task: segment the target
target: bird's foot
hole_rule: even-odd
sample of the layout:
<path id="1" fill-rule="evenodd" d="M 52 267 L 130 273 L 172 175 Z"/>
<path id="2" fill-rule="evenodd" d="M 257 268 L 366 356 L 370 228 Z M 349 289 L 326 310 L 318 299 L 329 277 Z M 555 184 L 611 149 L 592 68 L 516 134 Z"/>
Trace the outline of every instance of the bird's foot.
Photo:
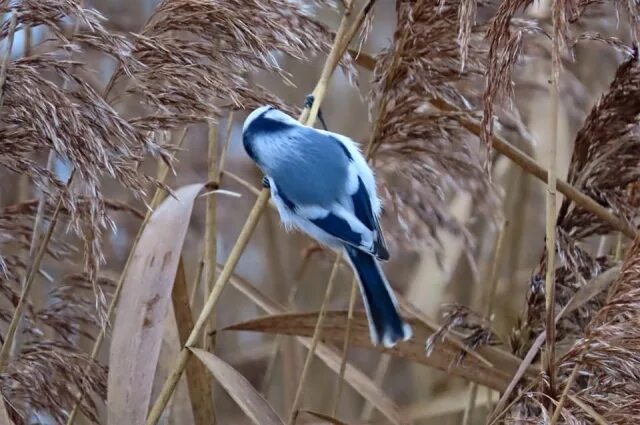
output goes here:
<path id="1" fill-rule="evenodd" d="M 305 97 L 304 106 L 306 108 L 311 109 L 315 100 L 314 94 L 310 94 Z M 328 131 L 328 128 L 325 122 L 322 112 L 320 108 L 318 108 L 318 113 L 317 117 L 322 125 L 325 131 Z"/>
<path id="2" fill-rule="evenodd" d="M 262 181 L 262 187 L 266 189 L 270 189 L 270 184 L 269 180 L 267 176 L 263 176 Z"/>

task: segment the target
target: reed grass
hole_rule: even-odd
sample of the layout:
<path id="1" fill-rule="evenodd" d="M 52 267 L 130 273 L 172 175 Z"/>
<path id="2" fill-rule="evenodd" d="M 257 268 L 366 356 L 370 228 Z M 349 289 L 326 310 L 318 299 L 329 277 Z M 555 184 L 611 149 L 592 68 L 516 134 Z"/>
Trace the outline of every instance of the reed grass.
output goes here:
<path id="1" fill-rule="evenodd" d="M 109 392 L 154 394 L 145 423 L 260 423 L 260 416 L 273 423 L 571 424 L 631 424 L 640 418 L 637 312 L 638 273 L 640 68 L 637 48 L 640 8 L 634 3 L 575 1 L 538 5 L 528 0 L 487 1 L 259 0 L 163 0 L 159 2 L 122 2 L 120 14 L 108 0 L 0 0 L 2 52 L 0 63 L 0 347 L 0 421 L 21 425 L 34 423 L 113 424 L 103 413 Z M 276 225 L 258 233 L 270 196 L 240 145 L 239 128 L 248 110 L 269 103 L 313 126 L 321 107 L 333 130 L 359 140 L 375 173 L 384 207 L 382 222 L 393 258 L 385 268 L 403 311 L 418 331 L 414 339 L 388 350 L 370 346 L 355 281 L 345 261 L 299 233 L 287 234 Z M 155 367 L 155 387 L 107 388 L 109 365 L 102 355 L 121 307 L 119 301 L 132 264 L 153 260 L 135 251 L 156 210 L 183 185 L 201 181 L 207 190 L 240 191 L 241 197 L 197 197 L 177 270 L 166 270 L 174 286 L 163 335 L 166 352 Z M 310 108 L 300 108 L 309 90 L 315 99 Z"/>

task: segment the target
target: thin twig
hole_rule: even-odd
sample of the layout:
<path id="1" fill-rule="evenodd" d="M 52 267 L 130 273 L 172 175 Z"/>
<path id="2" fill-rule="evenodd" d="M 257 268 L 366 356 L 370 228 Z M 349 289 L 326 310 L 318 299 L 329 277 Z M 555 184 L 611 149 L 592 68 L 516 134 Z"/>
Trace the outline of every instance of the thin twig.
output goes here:
<path id="1" fill-rule="evenodd" d="M 206 285 L 203 285 L 203 306 L 206 302 L 208 293 L 212 292 L 215 282 L 217 258 L 217 196 L 209 196 L 206 203 L 205 246 L 203 252 L 204 257 L 202 260 L 204 264 L 205 276 Z M 219 183 L 220 173 L 218 167 L 218 126 L 214 123 L 210 123 L 208 134 L 208 181 L 213 180 L 214 187 L 218 187 Z M 202 348 L 207 351 L 213 352 L 215 349 L 215 333 L 209 335 L 210 332 L 215 329 L 216 317 L 215 313 L 210 315 L 203 334 Z M 207 380 L 207 384 L 210 385 L 211 396 L 215 396 L 214 392 L 214 388 L 212 380 Z M 211 425 L 216 423 L 215 409 L 210 420 Z M 211 404 L 215 407 L 215 402 Z"/>
<path id="2" fill-rule="evenodd" d="M 216 196 L 207 197 L 206 208 L 205 246 L 203 252 L 203 257 L 206 285 L 203 285 L 203 306 L 206 302 L 207 296 L 212 290 L 215 283 L 217 256 L 216 200 Z M 210 122 L 208 136 L 208 163 L 208 180 L 213 182 L 214 187 L 219 186 L 218 155 L 218 126 Z M 202 344 L 203 350 L 210 351 L 213 347 L 215 335 L 210 338 L 209 334 L 215 327 L 215 314 L 211 314 L 209 322 L 205 327 Z"/>
<path id="3" fill-rule="evenodd" d="M 254 185 L 237 175 L 229 171 L 225 170 L 220 174 L 224 177 L 228 177 L 241 185 L 255 195 L 259 197 L 261 190 Z"/>
<path id="4" fill-rule="evenodd" d="M 471 420 L 472 415 L 475 408 L 477 396 L 478 389 L 478 385 L 475 383 L 470 383 L 468 391 L 468 400 L 463 415 L 462 425 L 469 425 Z"/>
<path id="5" fill-rule="evenodd" d="M 332 411 L 332 416 L 337 416 L 338 409 L 344 385 L 344 376 L 346 368 L 348 354 L 351 336 L 351 332 L 354 318 L 354 309 L 358 291 L 358 287 L 356 277 L 352 281 L 347 322 L 344 341 L 343 343 L 342 356 L 339 374 L 337 378 L 336 390 L 336 394 Z"/>
<path id="6" fill-rule="evenodd" d="M 584 350 L 579 359 L 576 363 L 569 377 L 566 382 L 562 393 L 554 412 L 549 425 L 553 425 L 557 424 L 570 389 L 577 375 L 577 373 L 582 362 L 584 357 Z"/>
<path id="7" fill-rule="evenodd" d="M 22 318 L 26 304 L 26 300 L 40 268 L 40 264 L 46 252 L 48 243 L 52 236 L 57 223 L 58 217 L 62 209 L 63 198 L 61 194 L 58 201 L 51 219 L 51 223 L 28 270 L 27 277 L 23 286 L 18 303 L 15 309 L 11 322 L 5 335 L 5 339 L 0 352 L 0 372 L 3 372 L 7 364 L 11 346 L 12 346 L 18 325 Z M 71 175 L 70 183 L 73 176 Z"/>
<path id="8" fill-rule="evenodd" d="M 505 242 L 505 236 L 508 232 L 509 221 L 505 221 L 496 239 L 493 258 L 488 276 L 488 280 L 489 284 L 486 290 L 483 302 L 484 308 L 484 316 L 491 324 L 491 317 L 493 313 L 495 295 L 500 271 L 504 261 L 506 243 Z M 478 387 L 477 383 L 469 383 L 469 399 L 464 414 L 462 424 L 467 425 L 469 424 L 474 410 Z"/>
<path id="9" fill-rule="evenodd" d="M 291 425 L 295 423 L 298 413 L 298 406 L 299 406 L 305 381 L 313 359 L 316 348 L 320 339 L 322 323 L 326 315 L 326 311 L 332 294 L 335 281 L 340 262 L 340 255 L 338 255 L 333 265 L 328 283 L 315 327 L 310 347 L 303 367 L 294 399 L 287 424 Z"/>
<path id="10" fill-rule="evenodd" d="M 383 354 L 380 358 L 375 370 L 373 380 L 377 387 L 382 388 L 384 379 L 389 368 L 392 357 L 389 355 L 385 355 Z M 371 402 L 367 400 L 364 405 L 360 416 L 360 420 L 364 423 L 367 423 L 371 421 L 374 410 L 374 406 Z"/>
<path id="11" fill-rule="evenodd" d="M 227 119 L 227 127 L 225 132 L 225 136 L 224 143 L 220 156 L 218 170 L 218 174 L 217 178 L 220 182 L 224 169 L 227 156 L 228 149 L 230 145 L 232 138 L 233 123 L 234 113 L 235 112 L 231 111 Z"/>

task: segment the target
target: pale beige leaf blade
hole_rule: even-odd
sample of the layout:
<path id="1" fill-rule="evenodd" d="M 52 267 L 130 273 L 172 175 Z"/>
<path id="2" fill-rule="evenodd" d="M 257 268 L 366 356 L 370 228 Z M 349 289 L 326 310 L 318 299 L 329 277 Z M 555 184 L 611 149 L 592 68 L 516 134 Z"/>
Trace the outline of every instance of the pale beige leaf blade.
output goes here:
<path id="1" fill-rule="evenodd" d="M 394 425 L 401 425 L 409 422 L 401 412 L 399 408 L 370 377 L 361 370 L 347 362 L 344 378 L 347 383 L 366 400 L 374 406 Z M 230 282 L 233 286 L 244 294 L 269 314 L 285 314 L 285 307 L 268 297 L 257 288 L 238 276 L 233 276 Z M 342 353 L 326 344 L 320 343 L 316 349 L 316 356 L 321 360 L 333 371 L 338 374 L 341 368 Z M 308 349 L 311 345 L 311 337 L 298 337 L 297 340 Z"/>
<path id="2" fill-rule="evenodd" d="M 202 183 L 181 187 L 175 193 L 175 197 L 168 197 L 153 213 L 140 238 L 132 258 L 124 284 L 113 327 L 113 334 L 110 348 L 107 407 L 108 411 L 108 425 L 130 424 L 134 425 L 143 424 L 149 407 L 154 376 L 160 351 L 165 320 L 171 296 L 171 292 L 195 199 L 202 188 Z"/>
<path id="3" fill-rule="evenodd" d="M 249 418 L 257 425 L 285 425 L 270 405 L 248 381 L 245 377 L 227 363 L 222 360 L 213 354 L 203 350 L 195 348 L 189 348 L 209 370 L 216 379 Z"/>
<path id="4" fill-rule="evenodd" d="M 192 357 L 187 364 L 186 375 L 193 416 L 195 425 L 207 425 L 211 423 L 215 413 L 213 402 L 213 397 L 210 384 L 210 377 L 202 363 L 196 359 Z M 190 306 L 183 261 L 181 260 L 178 267 L 172 293 L 173 309 L 177 326 L 180 346 L 184 346 L 193 327 L 194 323 L 192 311 Z"/>
<path id="5" fill-rule="evenodd" d="M 397 345 L 391 349 L 386 349 L 380 346 L 374 348 L 370 342 L 368 325 L 364 312 L 356 312 L 351 331 L 351 346 L 373 349 L 401 358 L 416 362 L 445 371 L 450 374 L 458 376 L 499 391 L 505 390 L 519 365 L 518 361 L 510 361 L 510 356 L 493 347 L 483 347 L 478 350 L 484 358 L 502 358 L 501 364 L 493 367 L 467 354 L 459 363 L 457 360 L 461 350 L 451 342 L 445 341 L 437 344 L 432 354 L 428 356 L 425 353 L 425 341 L 435 330 L 418 320 L 410 320 L 415 335 L 411 340 Z M 307 337 L 312 336 L 317 318 L 317 312 L 272 315 L 228 327 L 229 330 L 241 330 L 291 335 Z M 326 316 L 323 331 L 323 340 L 341 344 L 344 337 L 347 311 L 329 311 Z"/>

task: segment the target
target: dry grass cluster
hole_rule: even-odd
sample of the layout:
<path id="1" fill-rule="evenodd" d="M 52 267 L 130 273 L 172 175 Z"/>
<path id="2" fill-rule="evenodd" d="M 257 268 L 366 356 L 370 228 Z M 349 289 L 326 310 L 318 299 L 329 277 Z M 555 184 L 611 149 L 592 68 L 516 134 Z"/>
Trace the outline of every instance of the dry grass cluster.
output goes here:
<path id="1" fill-rule="evenodd" d="M 0 424 L 261 424 L 563 424 L 640 424 L 639 240 L 640 136 L 640 6 L 635 2 L 484 0 L 338 0 L 164 0 L 160 1 L 0 0 L 0 48 L 0 394 Z M 376 172 L 384 202 L 383 221 L 393 253 L 387 270 L 402 310 L 414 327 L 414 338 L 389 350 L 371 346 L 351 272 L 338 256 L 330 269 L 328 252 L 299 234 L 284 234 L 257 173 L 241 150 L 239 130 L 247 111 L 264 104 L 274 105 L 313 126 L 321 104 L 330 128 L 359 140 Z M 302 107 L 308 93 L 316 97 L 313 106 Z"/>

